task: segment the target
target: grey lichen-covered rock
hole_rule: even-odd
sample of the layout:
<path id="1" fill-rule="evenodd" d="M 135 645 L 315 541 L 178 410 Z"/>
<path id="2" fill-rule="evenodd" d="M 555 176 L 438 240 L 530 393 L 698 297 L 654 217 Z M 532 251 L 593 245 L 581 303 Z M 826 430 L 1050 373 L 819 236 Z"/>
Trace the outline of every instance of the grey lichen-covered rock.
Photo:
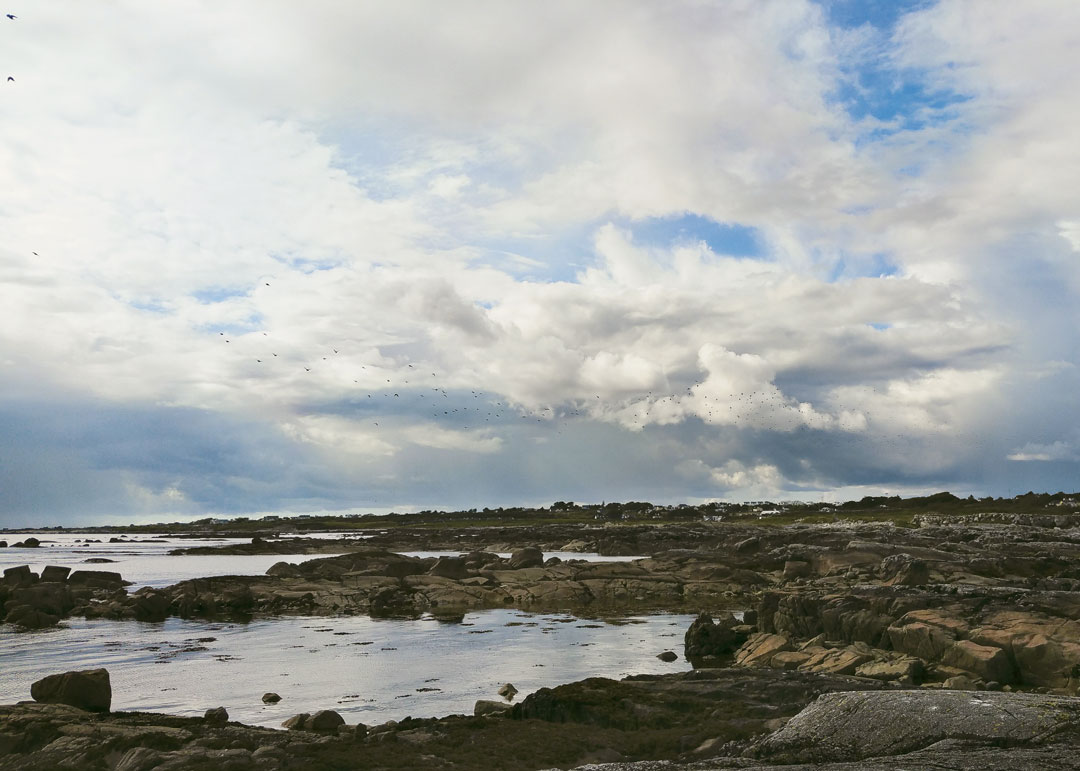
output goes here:
<path id="1" fill-rule="evenodd" d="M 777 762 L 844 762 L 913 752 L 946 740 L 961 739 L 970 742 L 1012 746 L 1037 745 L 1064 734 L 1080 734 L 1080 698 L 1028 694 L 926 690 L 842 692 L 823 695 L 760 744 L 757 751 L 758 756 Z"/>

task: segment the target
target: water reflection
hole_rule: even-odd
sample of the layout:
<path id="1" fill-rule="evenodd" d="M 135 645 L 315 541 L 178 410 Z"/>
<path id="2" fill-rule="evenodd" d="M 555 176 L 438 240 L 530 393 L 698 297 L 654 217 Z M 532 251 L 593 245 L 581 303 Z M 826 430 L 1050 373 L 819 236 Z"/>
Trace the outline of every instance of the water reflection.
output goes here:
<path id="1" fill-rule="evenodd" d="M 101 666 L 110 669 L 114 710 L 148 710 L 199 716 L 209 707 L 225 706 L 234 720 L 275 727 L 292 714 L 334 708 L 350 722 L 378 723 L 389 719 L 470 713 L 477 698 L 493 699 L 500 684 L 512 681 L 524 696 L 533 690 L 594 676 L 617 678 L 631 674 L 673 672 L 691 668 L 682 657 L 682 637 L 693 616 L 678 614 L 636 616 L 600 621 L 563 614 L 537 614 L 499 610 L 466 614 L 462 623 L 447 624 L 430 617 L 413 620 L 379 620 L 366 617 L 288 617 L 237 624 L 170 619 L 159 624 L 69 618 L 58 630 L 18 634 L 3 625 L 4 646 L 0 656 L 0 704 L 29 698 L 30 683 L 48 673 Z M 666 649 L 679 654 L 678 662 L 662 663 L 655 656 Z M 272 690 L 283 697 L 279 704 L 262 704 L 261 695 Z"/>
<path id="2" fill-rule="evenodd" d="M 200 546 L 220 546 L 250 542 L 249 538 L 211 538 L 201 539 L 179 538 L 153 534 L 133 536 L 134 540 L 108 544 L 108 535 L 88 533 L 29 533 L 5 534 L 4 538 L 11 544 L 33 534 L 42 541 L 40 548 L 0 548 L 0 569 L 26 564 L 38 573 L 48 564 L 66 566 L 72 569 L 91 569 L 117 571 L 126 580 L 133 582 L 133 590 L 144 585 L 158 588 L 194 578 L 228 575 L 262 575 L 274 564 L 280 561 L 299 563 L 313 559 L 335 556 L 339 552 L 320 554 L 225 555 L 168 555 L 172 549 Z M 557 556 L 563 559 L 583 559 L 591 561 L 627 561 L 637 557 L 603 557 L 599 555 L 564 552 L 547 552 L 546 557 Z M 413 551 L 406 554 L 422 557 L 456 555 L 460 552 L 434 551 Z M 303 534 L 305 538 L 364 537 L 338 533 Z M 87 539 L 105 541 L 87 543 Z M 509 557 L 509 552 L 499 555 Z"/>

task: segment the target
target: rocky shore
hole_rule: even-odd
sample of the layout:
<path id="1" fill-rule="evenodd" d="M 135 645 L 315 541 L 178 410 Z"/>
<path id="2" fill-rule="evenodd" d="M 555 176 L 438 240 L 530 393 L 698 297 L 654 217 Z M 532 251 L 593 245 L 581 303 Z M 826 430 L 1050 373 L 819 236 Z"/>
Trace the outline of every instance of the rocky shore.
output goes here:
<path id="1" fill-rule="evenodd" d="M 204 718 L 183 718 L 150 713 L 111 713 L 54 703 L 24 702 L 0 708 L 0 769 L 115 771 L 333 769 L 504 769 L 579 768 L 639 771 L 729 769 L 1000 769 L 1076 769 L 1076 753 L 1080 748 L 1080 698 L 1025 694 L 891 688 L 869 679 L 760 669 L 719 668 L 663 676 L 633 677 L 618 681 L 595 678 L 533 693 L 513 708 L 478 715 L 394 721 L 375 726 L 347 725 L 331 710 L 286 720 L 287 732 L 230 723 L 225 708 L 209 708 Z"/>
<path id="2" fill-rule="evenodd" d="M 68 615 L 154 621 L 169 617 L 242 618 L 280 614 L 434 615 L 451 621 L 476 608 L 558 609 L 586 616 L 652 610 L 707 611 L 686 632 L 685 654 L 697 668 L 689 673 L 612 681 L 595 678 L 531 694 L 511 710 L 369 727 L 338 726 L 314 731 L 308 715 L 286 733 L 225 723 L 139 714 L 84 713 L 62 705 L 23 703 L 0 711 L 0 768 L 414 768 L 418 766 L 533 769 L 610 762 L 613 768 L 753 768 L 786 764 L 799 768 L 1075 768 L 1080 712 L 1080 532 L 1069 519 L 1010 516 L 1006 521 L 993 518 L 948 521 L 929 516 L 915 529 L 877 524 L 770 526 L 711 524 L 578 528 L 516 526 L 455 533 L 423 529 L 386 536 L 413 550 L 454 550 L 461 556 L 421 559 L 390 552 L 375 538 L 349 544 L 347 554 L 294 564 L 279 561 L 263 576 L 233 576 L 187 581 L 167 588 L 130 591 L 118 573 L 47 568 L 38 576 L 25 567 L 6 570 L 0 592 L 4 621 L 29 629 L 55 624 Z M 631 562 L 587 562 L 546 557 L 550 549 L 647 555 Z M 260 538 L 244 547 L 272 554 L 280 542 Z M 313 548 L 343 550 L 344 544 L 322 540 Z M 660 760 L 680 766 L 632 765 Z"/>

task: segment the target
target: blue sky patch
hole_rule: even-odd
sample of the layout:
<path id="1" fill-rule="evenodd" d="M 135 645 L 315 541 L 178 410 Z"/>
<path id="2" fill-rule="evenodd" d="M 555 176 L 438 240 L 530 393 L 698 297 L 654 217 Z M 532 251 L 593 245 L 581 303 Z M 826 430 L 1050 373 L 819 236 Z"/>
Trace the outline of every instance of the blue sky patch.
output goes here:
<path id="1" fill-rule="evenodd" d="M 918 81 L 920 74 L 911 70 L 899 71 L 886 64 L 869 64 L 849 74 L 849 80 L 839 86 L 833 96 L 855 121 L 870 118 L 889 124 L 872 129 L 863 137 L 863 141 L 887 136 L 902 130 L 916 130 L 949 122 L 957 117 L 956 111 L 950 108 L 968 101 L 970 97 L 951 91 L 933 90 L 926 84 Z"/>
<path id="2" fill-rule="evenodd" d="M 575 281 L 579 273 L 594 263 L 594 238 L 598 223 L 589 223 L 560 231 L 541 234 L 493 239 L 476 243 L 483 255 L 478 262 L 512 274 L 518 280 L 546 283 Z"/>
<path id="3" fill-rule="evenodd" d="M 576 281 L 578 274 L 596 263 L 594 239 L 599 228 L 608 223 L 631 233 L 635 245 L 665 249 L 675 246 L 704 242 L 715 253 L 726 256 L 764 258 L 763 240 L 757 229 L 733 223 L 720 223 L 697 214 L 683 214 L 637 220 L 607 217 L 554 233 L 493 241 L 482 245 L 486 252 L 483 262 L 514 274 L 518 279 L 539 282 Z"/>
<path id="4" fill-rule="evenodd" d="M 934 0 L 818 0 L 818 4 L 825 10 L 830 25 L 850 28 L 867 24 L 882 29 L 892 29 L 900 18 L 908 13 L 934 5 Z"/>
<path id="5" fill-rule="evenodd" d="M 878 253 L 871 255 L 850 255 L 844 258 L 840 258 L 833 266 L 827 278 L 829 283 L 860 278 L 878 278 L 897 275 L 899 271 L 899 267 L 884 254 Z"/>
<path id="6" fill-rule="evenodd" d="M 150 313 L 161 314 L 167 314 L 171 310 L 158 299 L 146 299 L 142 300 L 132 301 L 128 304 L 134 309 Z"/>
<path id="7" fill-rule="evenodd" d="M 762 241 L 756 229 L 735 223 L 722 223 L 697 214 L 687 213 L 677 216 L 650 218 L 642 220 L 617 222 L 619 226 L 632 231 L 635 244 L 665 247 L 703 242 L 716 254 L 743 257 L 763 257 Z"/>
<path id="8" fill-rule="evenodd" d="M 902 17 L 933 5 L 933 0 L 818 0 L 831 26 L 850 29 L 867 26 L 873 29 L 875 34 L 867 48 L 846 61 L 843 67 L 843 79 L 831 96 L 832 101 L 838 104 L 856 121 L 870 120 L 885 124 L 871 127 L 857 140 L 861 144 L 881 139 L 899 131 L 916 130 L 949 122 L 957 117 L 955 106 L 968 100 L 970 96 L 934 86 L 921 71 L 897 67 L 889 51 L 895 27 Z"/>
<path id="9" fill-rule="evenodd" d="M 285 254 L 273 253 L 269 255 L 272 259 L 304 274 L 310 274 L 320 271 L 331 270 L 341 265 L 343 259 L 316 259 L 290 254 Z"/>
<path id="10" fill-rule="evenodd" d="M 212 287 L 207 289 L 197 290 L 191 293 L 191 296 L 201 304 L 214 304 L 224 302 L 237 297 L 247 296 L 248 291 L 239 289 L 232 287 Z"/>

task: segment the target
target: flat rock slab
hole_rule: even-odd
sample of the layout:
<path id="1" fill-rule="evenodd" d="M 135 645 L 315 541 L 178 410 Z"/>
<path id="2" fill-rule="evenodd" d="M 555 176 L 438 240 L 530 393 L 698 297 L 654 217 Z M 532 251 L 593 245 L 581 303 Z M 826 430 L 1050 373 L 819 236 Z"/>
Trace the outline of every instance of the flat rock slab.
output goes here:
<path id="1" fill-rule="evenodd" d="M 926 690 L 825 693 L 760 744 L 758 755 L 769 760 L 792 763 L 850 761 L 909 753 L 946 740 L 952 740 L 1008 746 L 1036 745 L 1080 737 L 1080 698 L 1015 693 Z"/>
<path id="2" fill-rule="evenodd" d="M 1077 768 L 1076 747 L 1069 745 L 1058 745 L 1042 748 L 970 748 L 946 742 L 922 751 L 889 758 L 846 762 L 787 765 L 765 765 L 739 758 L 719 758 L 685 764 L 667 761 L 646 761 L 579 766 L 572 771 L 731 771 L 735 769 L 742 771 L 1073 771 Z"/>

